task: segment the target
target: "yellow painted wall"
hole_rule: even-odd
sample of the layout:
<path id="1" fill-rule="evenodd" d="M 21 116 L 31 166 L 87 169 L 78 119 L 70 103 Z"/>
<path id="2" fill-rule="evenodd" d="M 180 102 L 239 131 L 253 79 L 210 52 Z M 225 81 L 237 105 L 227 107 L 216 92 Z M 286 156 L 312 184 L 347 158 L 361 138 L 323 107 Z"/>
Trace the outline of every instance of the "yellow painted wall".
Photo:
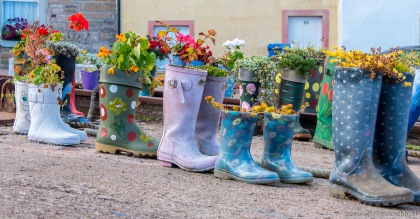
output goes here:
<path id="1" fill-rule="evenodd" d="M 216 45 L 211 48 L 216 57 L 220 56 L 224 50 L 222 44 L 227 40 L 238 38 L 245 40 L 246 44 L 244 49 L 245 55 L 252 55 L 256 54 L 267 55 L 267 44 L 272 43 L 282 43 L 282 10 L 329 10 L 329 43 L 330 47 L 337 44 L 337 12 L 338 0 L 227 0 L 121 0 L 121 31 L 124 32 L 130 30 L 145 36 L 148 32 L 148 21 L 161 20 L 195 20 L 195 37 L 198 37 L 198 32 L 205 32 L 211 28 L 215 29 L 217 33 L 216 38 Z"/>

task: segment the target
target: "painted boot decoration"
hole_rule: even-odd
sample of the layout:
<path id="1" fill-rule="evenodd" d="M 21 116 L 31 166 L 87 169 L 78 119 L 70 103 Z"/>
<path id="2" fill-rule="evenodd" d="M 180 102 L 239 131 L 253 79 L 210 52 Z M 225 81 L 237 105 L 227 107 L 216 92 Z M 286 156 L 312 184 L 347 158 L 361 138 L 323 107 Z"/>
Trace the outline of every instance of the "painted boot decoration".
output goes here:
<path id="1" fill-rule="evenodd" d="M 265 113 L 264 124 L 264 153 L 261 162 L 261 168 L 275 172 L 279 175 L 281 183 L 307 183 L 313 181 L 313 176 L 311 173 L 303 171 L 295 165 L 292 159 L 291 154 L 292 141 L 294 128 L 294 123 L 296 115 L 283 115 L 272 113 Z"/>
<path id="2" fill-rule="evenodd" d="M 167 66 L 165 76 L 164 95 L 163 99 L 164 129 L 157 154 L 158 160 L 162 160 L 162 165 L 169 167 L 177 166 L 185 170 L 196 172 L 205 172 L 213 169 L 217 157 L 205 155 L 200 152 L 195 142 L 195 128 L 201 100 L 206 79 L 207 72 L 205 71 L 171 66 Z"/>
<path id="3" fill-rule="evenodd" d="M 29 106 L 31 117 L 31 122 L 28 134 L 28 139 L 33 141 L 61 145 L 73 145 L 81 143 L 79 135 L 71 133 L 62 128 L 58 102 L 58 86 L 52 87 L 49 84 L 45 89 L 43 84 L 36 86 L 32 84 L 29 84 L 29 90 L 28 94 Z"/>
<path id="4" fill-rule="evenodd" d="M 407 163 L 406 158 L 406 144 L 407 122 L 409 110 L 409 106 L 411 101 L 411 87 L 406 87 L 400 83 L 388 83 L 384 82 L 382 85 L 376 128 L 375 139 L 373 147 L 373 163 L 381 175 L 387 180 L 394 185 L 410 189 L 414 196 L 414 202 L 418 204 L 420 203 L 420 179 L 412 172 Z M 404 74 L 406 77 L 405 81 L 412 83 L 413 81 L 413 74 Z"/>
<path id="5" fill-rule="evenodd" d="M 382 76 L 378 74 L 372 80 L 370 77 L 370 71 L 365 71 L 353 68 L 344 68 L 335 70 L 333 104 L 333 132 L 335 159 L 333 170 L 331 170 L 329 191 L 331 196 L 338 198 L 344 198 L 349 195 L 354 197 L 363 203 L 372 205 L 385 206 L 389 206 L 413 202 L 413 195 L 410 190 L 393 185 L 381 176 L 373 164 L 372 157 L 372 152 L 379 97 L 381 89 Z"/>
<path id="6" fill-rule="evenodd" d="M 277 98 L 275 98 L 275 107 L 278 108 L 283 105 L 292 104 L 294 111 L 299 111 L 302 104 L 305 82 L 306 84 L 306 79 L 301 76 L 297 75 L 294 70 L 285 70 L 283 69 L 281 73 L 277 74 L 276 79 L 275 87 L 275 91 Z M 310 132 L 308 129 L 304 129 L 300 124 L 299 120 L 300 116 L 296 116 L 296 119 L 294 123 L 294 130 L 293 139 L 305 141 L 309 141 L 312 137 Z"/>
<path id="7" fill-rule="evenodd" d="M 215 177 L 225 179 L 232 179 L 248 183 L 257 184 L 265 184 L 279 182 L 279 175 L 274 172 L 266 170 L 258 165 L 252 158 L 250 151 L 251 143 L 257 119 L 257 114 L 244 113 L 233 111 L 222 111 L 221 134 L 221 147 L 214 171 Z"/>
<path id="8" fill-rule="evenodd" d="M 109 66 L 103 66 L 101 69 L 99 96 L 100 96 L 100 123 L 96 140 L 95 147 L 97 151 L 115 154 L 122 152 L 140 156 L 146 156 L 155 157 L 158 146 L 158 141 L 140 129 L 135 119 L 138 95 L 142 84 L 138 80 L 140 77 L 140 71 L 136 73 L 127 75 L 125 71 L 114 69 L 114 75 L 107 74 Z"/>
<path id="9" fill-rule="evenodd" d="M 238 77 L 239 79 L 240 107 L 241 109 L 245 108 L 248 113 L 251 109 L 251 107 L 255 105 L 255 104 L 259 104 L 258 97 L 258 95 L 260 91 L 260 82 L 255 82 L 256 78 L 258 78 L 256 74 L 252 72 L 247 68 L 244 67 L 239 69 Z"/>
<path id="10" fill-rule="evenodd" d="M 416 71 L 413 86 L 410 108 L 408 120 L 408 124 L 407 135 L 409 134 L 415 123 L 418 119 L 420 115 L 420 66 L 416 66 Z"/>
<path id="11" fill-rule="evenodd" d="M 219 77 L 207 76 L 201 101 L 196 124 L 195 129 L 195 139 L 201 153 L 207 155 L 213 156 L 217 156 L 219 153 L 220 144 L 216 136 L 220 121 L 221 110 L 217 109 L 210 104 L 206 103 L 205 97 L 210 96 L 214 98 L 216 102 L 223 102 L 227 77 Z"/>
<path id="12" fill-rule="evenodd" d="M 325 68 L 326 70 L 321 83 L 320 91 L 319 96 L 317 118 L 317 122 L 315 132 L 313 137 L 313 141 L 316 147 L 322 148 L 323 147 L 330 149 L 334 149 L 333 141 L 332 136 L 332 102 L 333 98 L 334 72 L 334 64 L 329 62 L 333 57 L 327 57 L 325 64 Z"/>
<path id="13" fill-rule="evenodd" d="M 24 82 L 18 81 L 16 80 L 14 81 L 15 85 L 15 92 L 16 112 L 16 116 L 13 127 L 13 131 L 20 134 L 27 134 L 29 130 L 31 118 L 30 114 L 28 98 L 28 86 L 29 85 Z"/>

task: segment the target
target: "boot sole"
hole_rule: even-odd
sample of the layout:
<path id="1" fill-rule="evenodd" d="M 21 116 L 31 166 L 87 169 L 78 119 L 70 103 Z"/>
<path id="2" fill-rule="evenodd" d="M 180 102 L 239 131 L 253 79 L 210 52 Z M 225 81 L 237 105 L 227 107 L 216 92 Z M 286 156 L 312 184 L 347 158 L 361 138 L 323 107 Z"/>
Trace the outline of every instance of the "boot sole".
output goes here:
<path id="1" fill-rule="evenodd" d="M 220 170 L 215 169 L 214 172 L 214 176 L 217 178 L 228 180 L 232 179 L 234 180 L 243 182 L 251 184 L 267 184 L 276 183 L 280 181 L 280 179 L 279 178 L 275 179 L 246 179 L 239 177 L 227 172 Z"/>
<path id="2" fill-rule="evenodd" d="M 387 200 L 382 199 L 378 199 L 368 198 L 362 197 L 362 194 L 360 194 L 350 189 L 341 186 L 335 185 L 330 185 L 329 188 L 329 192 L 330 196 L 340 199 L 350 199 L 354 198 L 361 202 L 361 203 L 374 206 L 394 206 L 413 202 L 413 197 L 392 200 L 386 199 Z"/>
<path id="3" fill-rule="evenodd" d="M 311 140 L 312 136 L 309 134 L 295 134 L 294 136 L 293 134 L 293 139 L 296 140 L 307 141 Z"/>
<path id="4" fill-rule="evenodd" d="M 291 184 L 298 184 L 309 183 L 313 182 L 313 178 L 304 178 L 288 179 L 284 179 L 280 178 L 280 182 L 282 183 Z"/>
<path id="5" fill-rule="evenodd" d="M 174 161 L 168 161 L 164 159 L 160 158 L 157 159 L 160 160 L 161 165 L 165 167 L 173 168 L 177 168 L 177 167 L 187 171 L 194 172 L 206 172 L 210 171 L 214 169 L 214 166 L 208 168 L 202 169 L 196 169 L 188 168 L 178 164 Z"/>
<path id="6" fill-rule="evenodd" d="M 148 157 L 156 157 L 156 152 L 148 152 L 136 151 L 119 147 L 108 145 L 96 142 L 95 145 L 95 150 L 100 152 L 114 154 L 123 154 L 120 152 L 123 152 L 129 156 Z"/>

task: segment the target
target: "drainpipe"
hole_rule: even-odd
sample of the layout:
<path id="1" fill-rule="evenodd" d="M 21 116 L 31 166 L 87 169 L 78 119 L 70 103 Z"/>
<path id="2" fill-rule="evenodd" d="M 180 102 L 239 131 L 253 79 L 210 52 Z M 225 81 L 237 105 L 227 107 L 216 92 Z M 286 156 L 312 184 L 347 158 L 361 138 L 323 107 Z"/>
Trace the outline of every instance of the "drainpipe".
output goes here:
<path id="1" fill-rule="evenodd" d="M 118 35 L 121 31 L 121 20 L 120 16 L 121 18 L 120 13 L 120 0 L 116 0 L 116 7 L 117 23 L 117 33 Z"/>

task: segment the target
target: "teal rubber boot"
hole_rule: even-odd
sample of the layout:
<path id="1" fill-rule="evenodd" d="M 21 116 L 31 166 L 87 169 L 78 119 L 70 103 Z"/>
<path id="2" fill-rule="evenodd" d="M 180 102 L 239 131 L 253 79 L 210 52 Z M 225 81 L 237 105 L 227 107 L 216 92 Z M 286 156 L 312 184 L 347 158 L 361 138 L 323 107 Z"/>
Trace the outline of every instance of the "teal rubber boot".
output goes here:
<path id="1" fill-rule="evenodd" d="M 95 148 L 97 151 L 115 154 L 122 152 L 140 156 L 145 156 L 156 157 L 156 153 L 159 143 L 156 139 L 143 132 L 136 122 L 135 118 L 136 112 L 137 100 L 141 85 L 138 79 L 140 78 L 140 72 L 133 74 L 127 75 L 126 72 L 115 69 L 113 75 L 106 73 L 110 66 L 105 66 L 101 68 L 99 97 L 100 95 L 100 123 L 96 140 Z"/>
<path id="2" fill-rule="evenodd" d="M 388 83 L 384 82 L 382 86 L 378 114 L 376 128 L 375 139 L 373 149 L 373 163 L 382 176 L 391 183 L 397 186 L 410 189 L 414 195 L 414 202 L 418 204 L 420 203 L 420 180 L 411 170 L 407 164 L 406 157 L 406 138 L 409 109 L 411 100 L 412 87 L 406 87 L 400 83 Z M 405 81 L 413 83 L 414 74 L 403 74 L 407 77 Z"/>
<path id="3" fill-rule="evenodd" d="M 393 185 L 381 176 L 375 167 L 372 160 L 372 152 L 379 98 L 381 89 L 382 76 L 377 74 L 374 78 L 370 78 L 370 71 L 365 71 L 353 68 L 345 68 L 343 69 L 336 69 L 333 102 L 333 138 L 335 157 L 334 167 L 330 174 L 330 180 L 329 192 L 331 196 L 338 198 L 344 198 L 349 195 L 354 197 L 363 203 L 372 205 L 383 206 L 390 206 L 413 202 L 413 195 L 410 190 Z"/>
<path id="4" fill-rule="evenodd" d="M 282 183 L 307 183 L 313 181 L 313 176 L 311 173 L 303 171 L 295 165 L 292 159 L 291 154 L 292 141 L 294 124 L 296 115 L 282 115 L 271 113 L 265 113 L 264 122 L 264 146 L 265 144 L 264 153 L 261 162 L 261 167 L 268 170 L 275 172 L 278 174 Z"/>
<path id="5" fill-rule="evenodd" d="M 279 177 L 277 173 L 266 170 L 259 166 L 253 159 L 250 153 L 250 148 L 255 126 L 257 120 L 257 116 L 250 113 L 244 113 L 233 111 L 222 111 L 221 132 L 221 146 L 218 159 L 216 161 L 214 172 L 215 177 L 225 179 L 232 179 L 248 183 L 257 184 L 265 184 L 279 182 Z"/>

